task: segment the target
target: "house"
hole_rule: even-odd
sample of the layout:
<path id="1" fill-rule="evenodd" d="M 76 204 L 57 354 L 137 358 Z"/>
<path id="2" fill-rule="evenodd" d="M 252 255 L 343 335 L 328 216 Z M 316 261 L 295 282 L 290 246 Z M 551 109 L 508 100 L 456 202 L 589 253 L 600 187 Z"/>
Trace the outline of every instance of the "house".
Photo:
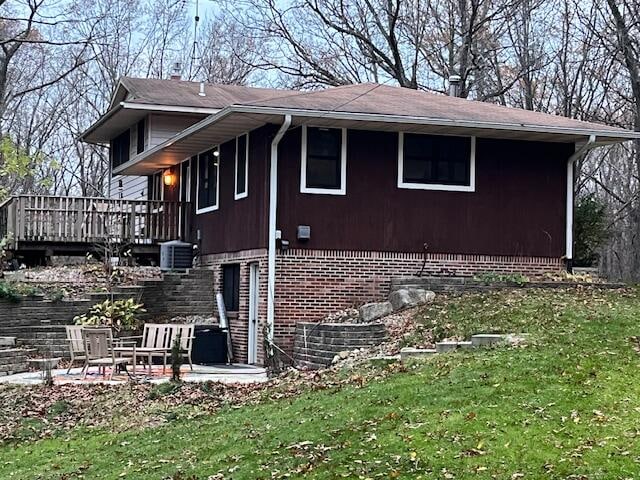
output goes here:
<path id="1" fill-rule="evenodd" d="M 572 267 L 573 163 L 590 148 L 640 138 L 640 134 L 613 127 L 459 98 L 376 84 L 359 84 L 308 92 L 276 90 L 178 81 L 122 78 L 108 112 L 82 136 L 88 142 L 110 144 L 113 175 L 145 180 L 153 197 L 189 203 L 192 217 L 184 239 L 198 243 L 200 266 L 217 270 L 213 291 L 222 291 L 228 309 L 238 358 L 253 363 L 263 362 L 262 333 L 290 353 L 296 323 L 386 296 L 392 277 L 418 274 L 470 276 L 480 272 L 519 272 L 533 277 Z"/>

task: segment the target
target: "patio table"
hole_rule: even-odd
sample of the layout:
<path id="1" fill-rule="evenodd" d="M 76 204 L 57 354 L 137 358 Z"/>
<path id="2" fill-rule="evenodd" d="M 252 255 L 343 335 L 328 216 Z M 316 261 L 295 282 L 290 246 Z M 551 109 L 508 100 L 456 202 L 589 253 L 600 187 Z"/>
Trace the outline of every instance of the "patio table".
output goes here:
<path id="1" fill-rule="evenodd" d="M 118 353 L 122 356 L 131 356 L 132 358 L 133 367 L 132 374 L 135 375 L 137 358 L 139 356 L 147 356 L 148 369 L 150 375 L 152 372 L 152 358 L 154 354 L 163 354 L 167 350 L 160 348 L 138 347 L 134 344 L 131 346 L 124 346 L 114 347 L 114 352 Z"/>

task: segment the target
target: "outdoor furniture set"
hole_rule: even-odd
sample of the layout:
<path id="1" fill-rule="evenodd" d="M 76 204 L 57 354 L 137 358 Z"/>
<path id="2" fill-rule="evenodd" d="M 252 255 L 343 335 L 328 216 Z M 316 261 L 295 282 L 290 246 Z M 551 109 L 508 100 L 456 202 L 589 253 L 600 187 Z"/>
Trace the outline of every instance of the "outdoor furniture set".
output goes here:
<path id="1" fill-rule="evenodd" d="M 194 326 L 183 324 L 144 324 L 143 335 L 114 338 L 110 327 L 90 327 L 71 325 L 66 326 L 67 340 L 70 346 L 71 358 L 71 363 L 67 373 L 69 373 L 74 362 L 78 360 L 84 361 L 83 372 L 83 380 L 87 374 L 89 366 L 98 366 L 98 372 L 106 376 L 106 366 L 111 367 L 110 379 L 112 379 L 114 370 L 121 368 L 126 371 L 126 365 L 132 364 L 132 375 L 135 375 L 138 359 L 146 361 L 150 375 L 153 358 L 162 358 L 163 364 L 163 375 L 166 371 L 167 359 L 171 357 L 172 346 L 178 340 L 181 356 L 187 359 L 192 370 L 193 366 L 191 357 L 194 334 Z"/>

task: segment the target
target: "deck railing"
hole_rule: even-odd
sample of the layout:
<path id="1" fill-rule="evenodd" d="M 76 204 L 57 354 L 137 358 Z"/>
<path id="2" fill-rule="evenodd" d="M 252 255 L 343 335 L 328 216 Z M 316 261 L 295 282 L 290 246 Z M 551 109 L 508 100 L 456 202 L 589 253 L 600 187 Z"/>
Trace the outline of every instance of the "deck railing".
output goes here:
<path id="1" fill-rule="evenodd" d="M 33 195 L 13 196 L 0 205 L 0 238 L 9 235 L 14 247 L 22 242 L 85 243 L 103 243 L 107 241 L 118 244 L 153 244 L 185 237 L 189 230 L 190 210 L 187 203 L 167 201 L 113 199 L 86 197 L 64 197 Z"/>

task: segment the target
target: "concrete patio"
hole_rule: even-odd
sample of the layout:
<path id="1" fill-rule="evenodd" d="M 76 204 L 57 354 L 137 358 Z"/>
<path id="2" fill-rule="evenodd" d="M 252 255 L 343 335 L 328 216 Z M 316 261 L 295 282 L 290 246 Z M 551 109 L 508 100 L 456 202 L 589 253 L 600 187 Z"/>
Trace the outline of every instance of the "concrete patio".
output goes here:
<path id="1" fill-rule="evenodd" d="M 188 382 L 202 382 L 243 383 L 256 383 L 266 381 L 268 377 L 264 368 L 243 364 L 234 364 L 228 365 L 223 364 L 214 366 L 194 365 L 192 371 L 188 365 L 181 368 L 181 380 Z M 97 383 L 112 384 L 120 384 L 129 381 L 156 383 L 168 382 L 171 377 L 170 367 L 164 374 L 161 366 L 153 366 L 151 374 L 138 366 L 135 376 L 124 373 L 114 374 L 113 380 L 109 380 L 109 368 L 106 375 L 99 374 L 94 366 L 90 369 L 86 379 L 83 379 L 81 367 L 73 368 L 67 375 L 67 369 L 52 369 L 52 377 L 55 384 L 93 384 Z M 31 371 L 12 375 L 0 376 L 0 384 L 34 385 L 42 384 L 44 377 L 43 371 Z"/>

